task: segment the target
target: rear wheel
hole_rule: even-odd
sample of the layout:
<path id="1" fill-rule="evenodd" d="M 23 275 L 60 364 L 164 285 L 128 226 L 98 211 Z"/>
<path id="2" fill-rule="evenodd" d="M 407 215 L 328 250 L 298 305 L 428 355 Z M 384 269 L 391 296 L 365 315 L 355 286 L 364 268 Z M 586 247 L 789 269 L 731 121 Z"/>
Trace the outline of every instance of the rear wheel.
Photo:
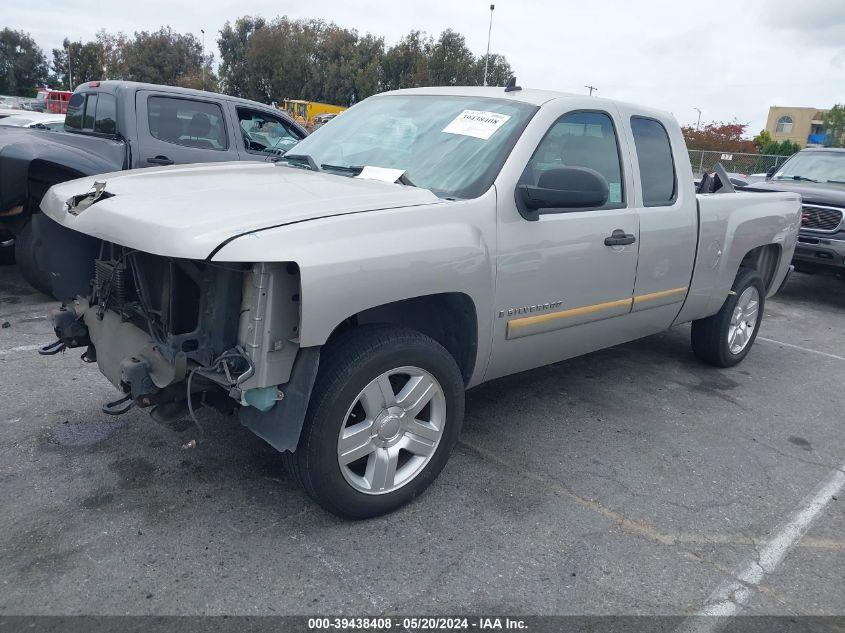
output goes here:
<path id="1" fill-rule="evenodd" d="M 765 301 L 765 286 L 758 272 L 752 269 L 742 268 L 738 274 L 731 293 L 718 313 L 710 317 L 693 322 L 691 339 L 693 351 L 700 360 L 719 367 L 729 367 L 740 363 L 748 353 L 758 333 L 762 318 Z"/>
<path id="2" fill-rule="evenodd" d="M 298 447 L 294 454 L 284 453 L 287 468 L 309 496 L 325 509 L 342 517 L 360 519 L 389 513 L 407 503 L 425 490 L 443 468 L 457 440 L 462 422 L 464 403 L 464 386 L 460 371 L 453 357 L 436 341 L 416 331 L 382 326 L 365 326 L 342 334 L 325 348 Z"/>

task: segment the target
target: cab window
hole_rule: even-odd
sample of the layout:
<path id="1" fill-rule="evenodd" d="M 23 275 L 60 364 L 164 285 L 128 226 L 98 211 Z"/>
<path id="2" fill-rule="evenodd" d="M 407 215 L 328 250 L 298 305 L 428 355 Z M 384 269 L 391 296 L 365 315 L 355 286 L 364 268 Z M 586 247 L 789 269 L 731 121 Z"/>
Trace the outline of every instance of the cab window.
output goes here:
<path id="1" fill-rule="evenodd" d="M 609 187 L 609 195 L 607 203 L 603 208 L 619 208 L 625 206 L 624 189 L 622 181 L 622 171 L 617 137 L 613 123 L 609 115 L 603 112 L 580 111 L 566 114 L 557 120 L 551 127 L 535 151 L 524 172 L 520 182 L 536 185 L 544 171 L 562 167 L 583 167 L 597 171 L 605 178 Z"/>
<path id="2" fill-rule="evenodd" d="M 632 117 L 631 124 L 637 154 L 642 190 L 644 207 L 671 206 L 677 198 L 677 181 L 669 137 L 663 125 L 656 120 L 642 117 Z"/>
<path id="3" fill-rule="evenodd" d="M 243 108 L 237 108 L 240 131 L 246 148 L 249 152 L 281 155 L 299 142 L 303 136 L 291 126 L 281 117 L 277 117 L 267 113 Z"/>

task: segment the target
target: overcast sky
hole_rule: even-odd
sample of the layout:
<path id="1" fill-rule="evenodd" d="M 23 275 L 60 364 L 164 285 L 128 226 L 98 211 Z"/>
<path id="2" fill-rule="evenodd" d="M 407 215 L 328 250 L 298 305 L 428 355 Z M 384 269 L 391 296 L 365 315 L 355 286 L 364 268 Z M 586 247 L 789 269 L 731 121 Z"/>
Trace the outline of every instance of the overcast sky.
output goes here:
<path id="1" fill-rule="evenodd" d="M 708 0 L 702 3 L 685 0 L 496 0 L 493 22 L 491 51 L 507 56 L 522 86 L 583 93 L 585 83 L 596 86 L 600 96 L 626 100 L 672 111 L 682 124 L 695 122 L 700 107 L 703 121 L 736 119 L 750 124 L 752 133 L 764 127 L 769 105 L 828 107 L 845 101 L 845 0 Z M 413 28 L 436 34 L 449 27 L 463 33 L 474 53 L 485 52 L 490 2 L 479 0 L 310 0 L 303 2 L 256 0 L 242 4 L 225 0 L 204 0 L 194 3 L 175 0 L 110 1 L 84 0 L 4 0 L 0 25 L 29 32 L 47 54 L 65 38 L 88 40 L 102 27 L 111 32 L 153 30 L 168 24 L 179 32 L 206 33 L 206 46 L 216 54 L 216 36 L 223 24 L 244 14 L 319 18 L 384 37 L 389 45 Z"/>

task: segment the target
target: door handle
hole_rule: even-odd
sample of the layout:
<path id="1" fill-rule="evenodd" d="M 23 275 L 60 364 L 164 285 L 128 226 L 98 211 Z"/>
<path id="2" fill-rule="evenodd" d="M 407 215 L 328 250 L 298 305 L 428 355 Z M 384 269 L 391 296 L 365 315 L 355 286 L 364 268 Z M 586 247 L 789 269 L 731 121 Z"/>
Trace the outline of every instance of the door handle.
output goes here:
<path id="1" fill-rule="evenodd" d="M 619 228 L 613 231 L 612 235 L 604 239 L 604 244 L 608 246 L 620 246 L 632 244 L 636 242 L 636 237 L 632 234 L 628 234 Z"/>
<path id="2" fill-rule="evenodd" d="M 158 165 L 170 165 L 174 164 L 174 161 L 165 156 L 161 155 L 156 156 L 151 158 L 146 158 L 147 162 Z"/>

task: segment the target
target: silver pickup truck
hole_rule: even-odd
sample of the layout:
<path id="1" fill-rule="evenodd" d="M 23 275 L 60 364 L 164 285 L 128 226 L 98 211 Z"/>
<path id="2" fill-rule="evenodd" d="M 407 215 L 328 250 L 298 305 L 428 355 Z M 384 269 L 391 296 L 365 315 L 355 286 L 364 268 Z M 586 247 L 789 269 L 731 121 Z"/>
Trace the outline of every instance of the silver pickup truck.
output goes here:
<path id="1" fill-rule="evenodd" d="M 224 163 L 153 168 L 85 178 L 52 187 L 40 205 L 50 218 L 98 246 L 94 279 L 83 287 L 62 278 L 69 261 L 54 263 L 53 288 L 67 302 L 53 313 L 58 348 L 88 346 L 82 359 L 94 362 L 125 397 L 105 409 L 116 414 L 134 404 L 162 417 L 191 415 L 201 406 L 237 413 L 242 423 L 281 452 L 293 478 L 324 508 L 344 517 L 363 518 L 392 511 L 420 494 L 441 471 L 459 435 L 466 387 L 656 333 L 692 321 L 692 348 L 703 361 L 725 368 L 746 357 L 761 323 L 765 298 L 777 292 L 788 272 L 800 224 L 800 196 L 793 193 L 735 193 L 723 170 L 706 177 L 697 196 L 682 134 L 671 114 L 599 98 L 508 88 L 431 88 L 396 91 L 366 99 L 301 142 L 276 163 Z"/>

